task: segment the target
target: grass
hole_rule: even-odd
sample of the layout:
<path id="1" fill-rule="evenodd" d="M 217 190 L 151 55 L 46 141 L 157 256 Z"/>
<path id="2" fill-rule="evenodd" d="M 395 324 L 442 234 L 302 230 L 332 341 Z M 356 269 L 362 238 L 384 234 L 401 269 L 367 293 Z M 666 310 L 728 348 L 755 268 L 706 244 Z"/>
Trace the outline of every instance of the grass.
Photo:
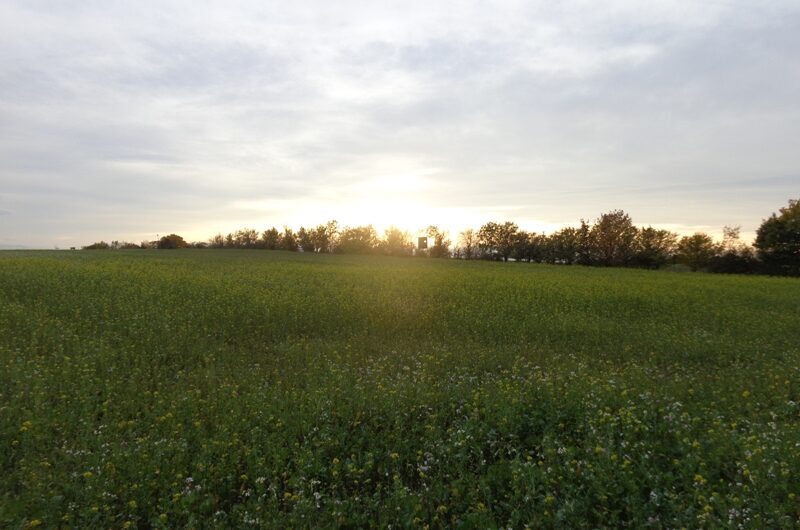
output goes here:
<path id="1" fill-rule="evenodd" d="M 703 527 L 795 528 L 800 522 L 800 281 L 786 279 L 517 264 L 294 254 L 262 251 L 193 251 L 1 252 L 0 265 L 0 527 L 146 528 L 315 527 Z"/>

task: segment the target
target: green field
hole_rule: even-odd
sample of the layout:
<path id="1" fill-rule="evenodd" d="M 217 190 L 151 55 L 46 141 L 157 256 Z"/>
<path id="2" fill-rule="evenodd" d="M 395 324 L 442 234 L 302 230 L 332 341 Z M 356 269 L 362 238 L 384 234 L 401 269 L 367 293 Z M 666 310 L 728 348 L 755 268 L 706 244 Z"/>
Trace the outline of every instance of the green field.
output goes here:
<path id="1" fill-rule="evenodd" d="M 0 527 L 102 528 L 381 527 L 706 527 L 795 528 L 800 518 L 800 280 L 788 279 L 447 260 L 307 255 L 276 251 L 1 252 L 0 268 Z"/>

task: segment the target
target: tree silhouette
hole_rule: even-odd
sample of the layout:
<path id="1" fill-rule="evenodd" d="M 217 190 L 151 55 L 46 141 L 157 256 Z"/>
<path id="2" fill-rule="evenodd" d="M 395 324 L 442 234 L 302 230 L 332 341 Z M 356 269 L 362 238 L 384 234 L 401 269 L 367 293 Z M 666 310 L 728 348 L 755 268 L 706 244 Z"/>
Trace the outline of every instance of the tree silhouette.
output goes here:
<path id="1" fill-rule="evenodd" d="M 768 218 L 764 220 L 758 229 L 755 244 L 759 256 L 764 264 L 765 270 L 771 274 L 800 275 L 800 200 L 790 200 L 788 206 L 779 209 L 779 214 L 774 213 Z"/>
<path id="2" fill-rule="evenodd" d="M 371 225 L 356 227 L 345 227 L 340 234 L 337 248 L 337 252 L 348 254 L 368 254 L 374 252 L 379 243 L 377 233 Z"/>
<path id="3" fill-rule="evenodd" d="M 478 249 L 479 243 L 477 234 L 474 229 L 469 229 L 462 231 L 459 235 L 459 256 L 468 260 L 476 258 L 478 255 Z"/>
<path id="4" fill-rule="evenodd" d="M 295 252 L 298 251 L 299 247 L 297 237 L 294 232 L 291 228 L 285 226 L 284 231 L 280 238 L 279 249 L 284 250 Z"/>
<path id="5" fill-rule="evenodd" d="M 624 266 L 633 258 L 637 233 L 637 229 L 633 224 L 630 216 L 621 210 L 615 210 L 600 215 L 589 232 L 591 251 L 591 261 L 596 264 L 607 266 Z"/>
<path id="6" fill-rule="evenodd" d="M 209 240 L 209 247 L 218 249 L 225 247 L 225 240 L 224 236 L 220 233 L 218 233 Z"/>
<path id="7" fill-rule="evenodd" d="M 280 234 L 278 230 L 274 227 L 266 230 L 262 233 L 261 240 L 261 244 L 265 249 L 272 250 L 278 250 L 280 243 Z"/>
<path id="8" fill-rule="evenodd" d="M 175 234 L 170 234 L 166 236 L 163 236 L 159 239 L 157 249 L 171 249 L 186 248 L 190 245 L 179 235 Z"/>
<path id="9" fill-rule="evenodd" d="M 668 263 L 674 254 L 677 248 L 677 235 L 669 231 L 648 226 L 639 230 L 636 240 L 635 251 L 632 260 L 632 264 L 641 267 L 653 269 L 657 269 Z"/>
<path id="10" fill-rule="evenodd" d="M 389 227 L 385 232 L 383 240 L 380 243 L 380 248 L 385 255 L 396 256 L 410 256 L 413 252 L 413 245 L 409 233 L 401 230 L 396 227 Z"/>
<path id="11" fill-rule="evenodd" d="M 425 231 L 429 239 L 433 241 L 433 245 L 429 246 L 428 254 L 430 257 L 439 258 L 445 258 L 450 256 L 450 251 L 451 241 L 447 238 L 447 234 L 434 225 L 430 225 Z"/>
<path id="12" fill-rule="evenodd" d="M 681 239 L 678 245 L 678 257 L 679 261 L 689 266 L 692 271 L 696 271 L 700 269 L 708 266 L 712 259 L 718 252 L 719 248 L 710 236 L 704 233 L 696 233 L 690 236 L 686 236 Z"/>
<path id="13" fill-rule="evenodd" d="M 312 235 L 313 233 L 313 229 L 309 230 L 301 226 L 297 233 L 297 239 L 299 246 L 303 252 L 315 252 Z"/>
<path id="14" fill-rule="evenodd" d="M 490 222 L 483 225 L 478 232 L 479 247 L 480 247 L 484 256 L 491 259 L 501 259 L 507 262 L 513 251 L 516 241 L 518 226 L 512 222 L 506 222 L 502 224 Z"/>
<path id="15" fill-rule="evenodd" d="M 338 223 L 334 220 L 324 224 L 319 225 L 311 231 L 311 240 L 315 252 L 326 253 L 333 252 L 337 243 L 338 229 Z"/>
<path id="16" fill-rule="evenodd" d="M 259 241 L 259 233 L 254 229 L 245 228 L 237 231 L 234 235 L 234 243 L 237 248 L 246 248 L 248 249 L 257 248 Z"/>

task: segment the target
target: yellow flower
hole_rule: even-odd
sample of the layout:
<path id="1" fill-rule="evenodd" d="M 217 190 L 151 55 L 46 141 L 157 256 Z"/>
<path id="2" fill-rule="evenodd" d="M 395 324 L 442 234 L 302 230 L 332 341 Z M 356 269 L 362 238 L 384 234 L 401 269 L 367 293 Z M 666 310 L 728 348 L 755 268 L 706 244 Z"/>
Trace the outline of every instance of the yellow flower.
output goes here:
<path id="1" fill-rule="evenodd" d="M 93 475 L 93 473 L 89 471 L 87 471 L 83 473 L 83 477 L 87 479 L 91 478 Z"/>

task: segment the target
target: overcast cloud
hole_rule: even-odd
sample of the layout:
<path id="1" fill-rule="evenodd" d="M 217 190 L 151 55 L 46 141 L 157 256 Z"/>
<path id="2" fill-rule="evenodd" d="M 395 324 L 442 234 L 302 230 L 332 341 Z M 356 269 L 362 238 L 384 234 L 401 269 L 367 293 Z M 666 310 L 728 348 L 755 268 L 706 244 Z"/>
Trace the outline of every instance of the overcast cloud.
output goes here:
<path id="1" fill-rule="evenodd" d="M 740 224 L 749 237 L 762 219 L 800 193 L 800 2 L 678 1 L 458 2 L 142 2 L 3 1 L 0 12 L 0 245 L 71 246 L 102 239 L 144 240 L 173 230 L 193 240 L 247 226 L 310 224 L 336 218 L 343 224 L 392 222 L 410 230 L 434 223 L 456 230 L 494 220 L 515 220 L 524 228 L 549 231 L 617 207 L 629 212 L 636 223 L 717 234 L 724 224 Z"/>

